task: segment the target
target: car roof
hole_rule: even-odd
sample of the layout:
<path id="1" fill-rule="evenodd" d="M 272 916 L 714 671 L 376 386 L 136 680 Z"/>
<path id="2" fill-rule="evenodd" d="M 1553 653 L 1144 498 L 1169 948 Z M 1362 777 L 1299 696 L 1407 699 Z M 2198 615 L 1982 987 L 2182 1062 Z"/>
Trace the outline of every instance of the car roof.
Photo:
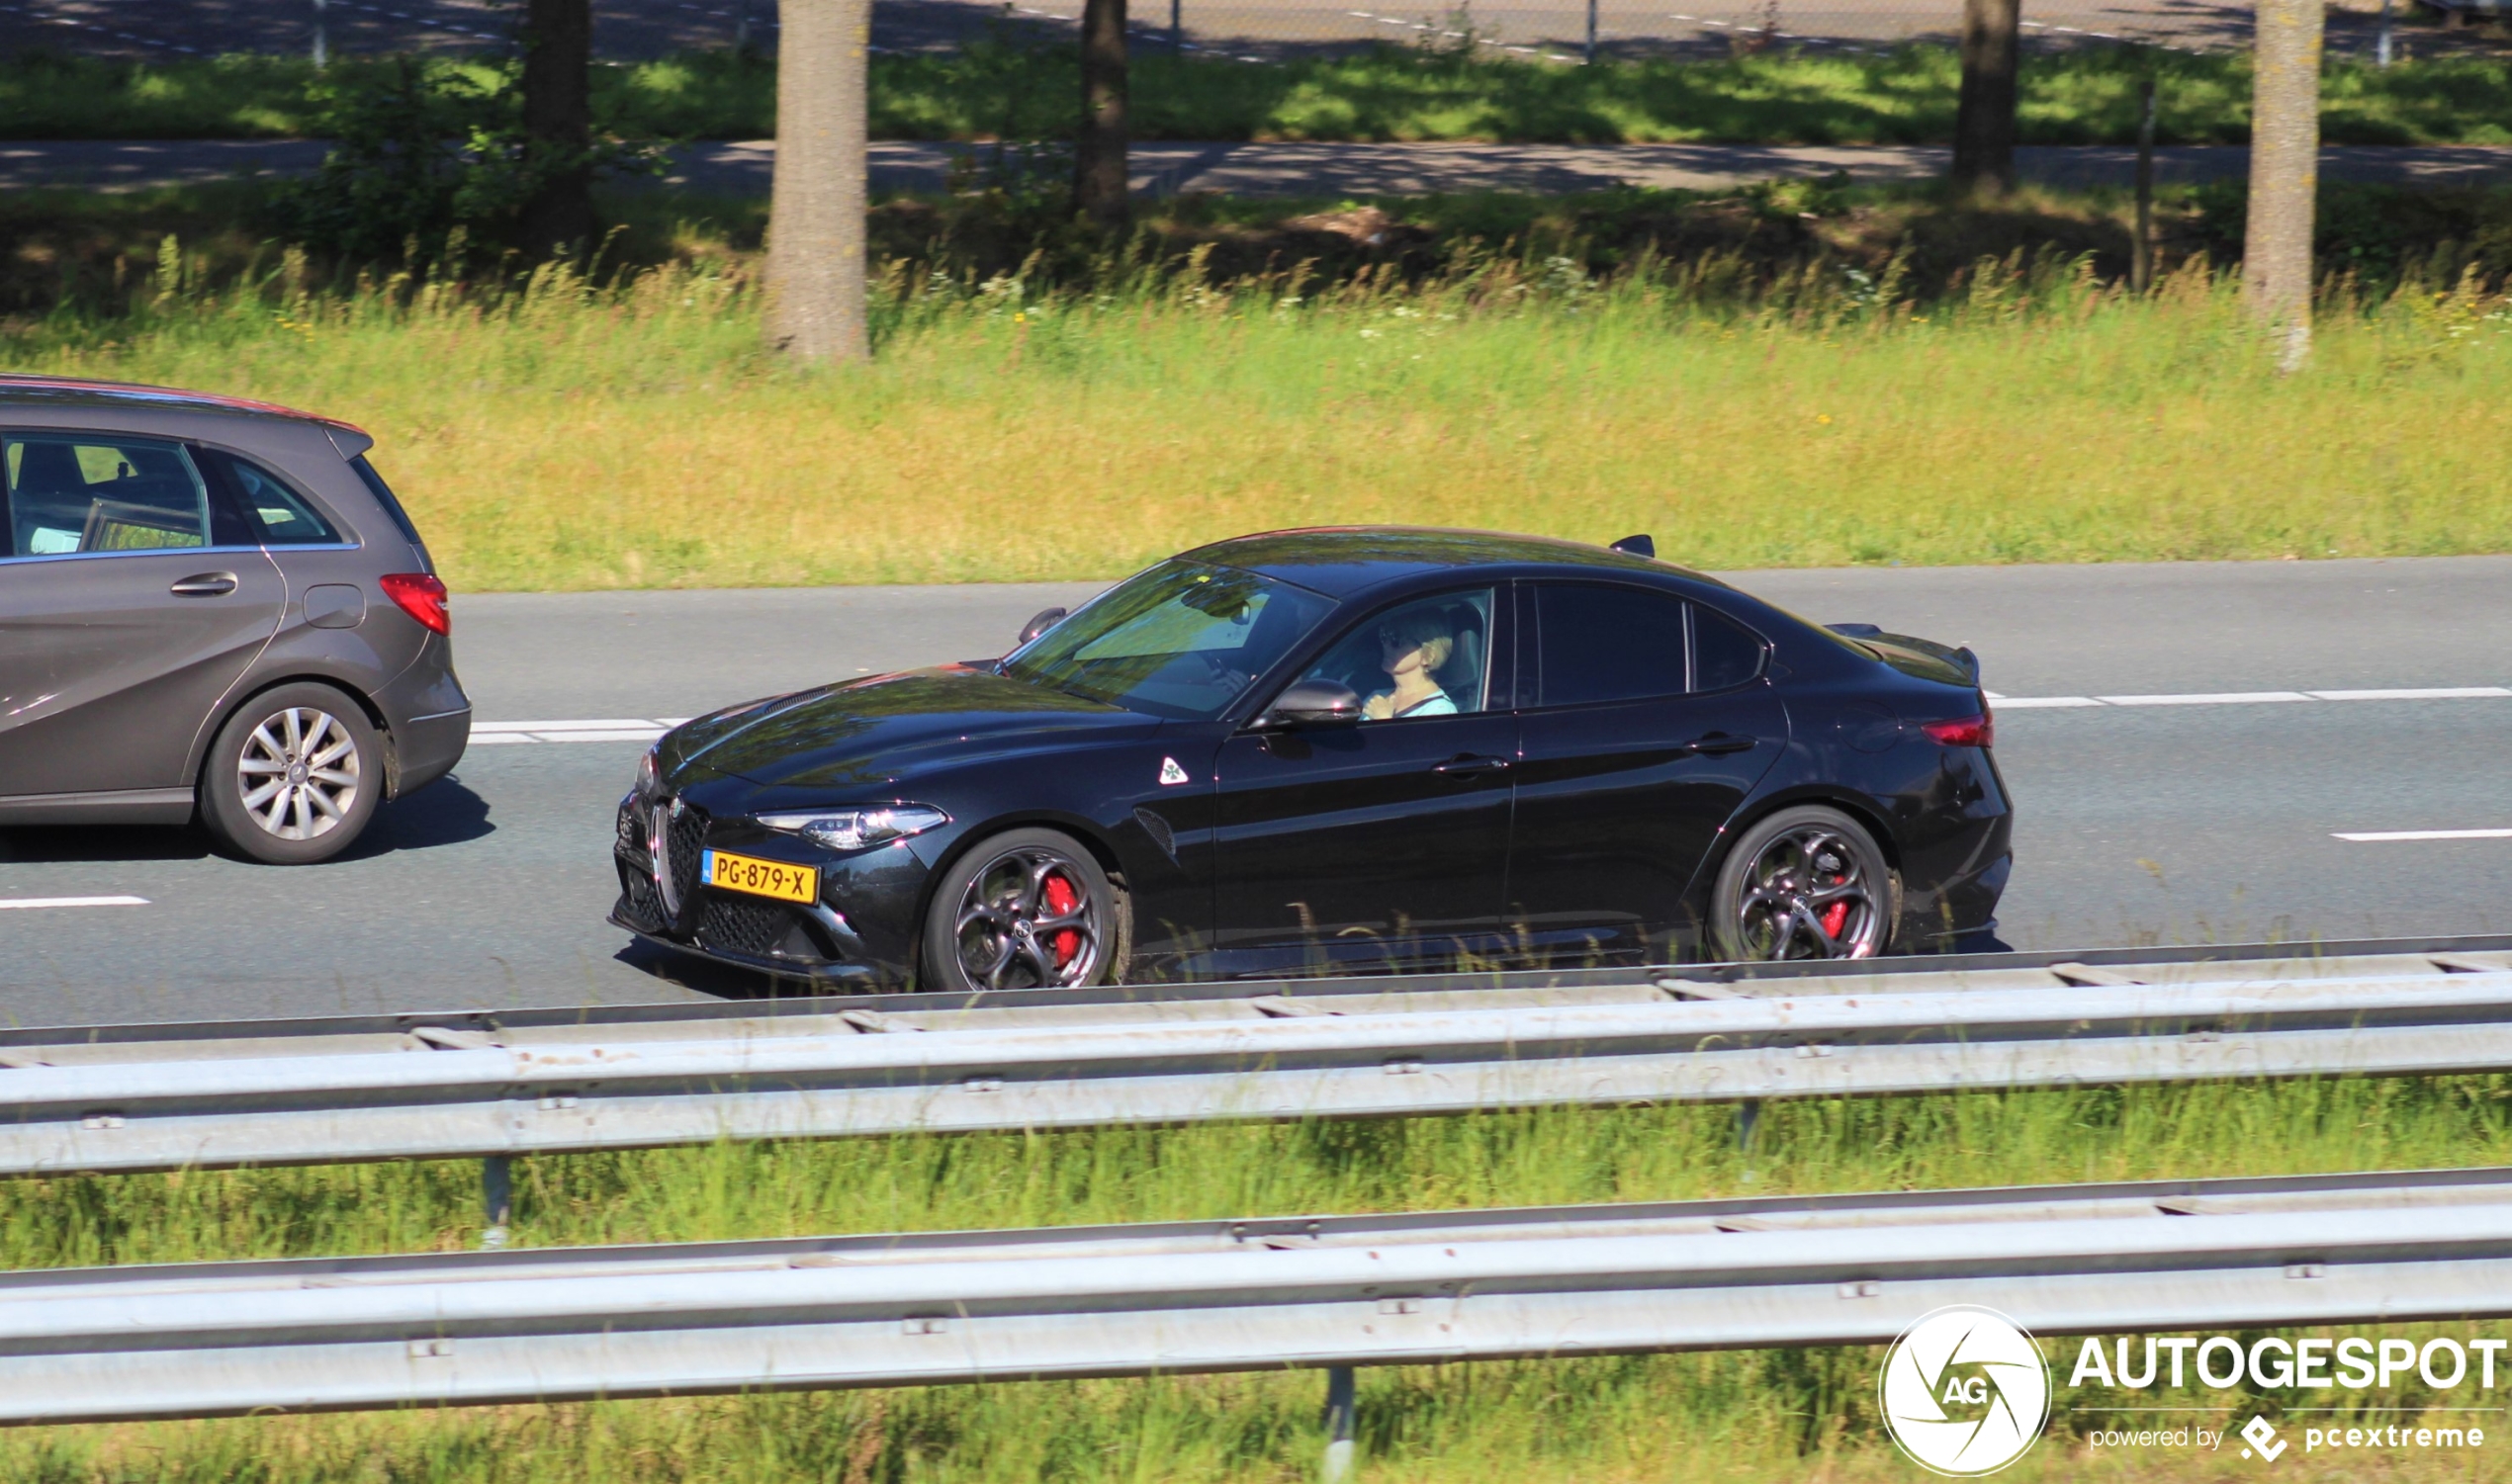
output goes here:
<path id="1" fill-rule="evenodd" d="M 1490 567 L 1580 568 L 1714 581 L 1686 568 L 1594 545 L 1554 538 L 1455 529 L 1390 526 L 1353 526 L 1297 529 L 1241 536 L 1181 553 L 1187 559 L 1253 571 L 1303 586 L 1338 599 L 1425 572 Z"/>
<path id="2" fill-rule="evenodd" d="M 268 402 L 228 395 L 146 385 L 72 378 L 0 374 L 0 407 L 74 407 L 94 409 L 148 409 L 214 411 L 288 418 L 324 424 L 366 437 L 364 430 L 343 420 Z"/>

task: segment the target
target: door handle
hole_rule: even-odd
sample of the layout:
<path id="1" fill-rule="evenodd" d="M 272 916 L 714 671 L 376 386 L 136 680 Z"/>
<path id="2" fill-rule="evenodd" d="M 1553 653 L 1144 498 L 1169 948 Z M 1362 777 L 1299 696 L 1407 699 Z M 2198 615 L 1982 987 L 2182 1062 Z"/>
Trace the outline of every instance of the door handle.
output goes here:
<path id="1" fill-rule="evenodd" d="M 214 596 L 230 594 L 236 590 L 238 581 L 234 573 L 222 571 L 194 574 L 174 582 L 169 590 L 174 596 Z"/>
<path id="2" fill-rule="evenodd" d="M 1683 744 L 1683 751 L 1700 754 L 1725 754 L 1749 750 L 1757 744 L 1754 739 L 1714 732 Z"/>
<path id="3" fill-rule="evenodd" d="M 1499 756 L 1479 754 L 1463 754 L 1433 767 L 1433 773 L 1446 777 L 1472 776 L 1502 771 L 1510 766 L 1510 760 Z"/>

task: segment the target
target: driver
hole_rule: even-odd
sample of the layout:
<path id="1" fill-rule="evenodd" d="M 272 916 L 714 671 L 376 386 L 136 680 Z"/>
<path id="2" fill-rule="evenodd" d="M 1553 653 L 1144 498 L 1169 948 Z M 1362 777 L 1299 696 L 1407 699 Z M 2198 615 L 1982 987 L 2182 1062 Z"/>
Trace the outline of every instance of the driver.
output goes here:
<path id="1" fill-rule="evenodd" d="M 1391 689 L 1371 695 L 1363 705 L 1363 718 L 1369 720 L 1458 714 L 1455 702 L 1431 677 L 1448 662 L 1455 650 L 1455 639 L 1448 624 L 1438 613 L 1424 610 L 1395 617 L 1380 627 L 1381 666 L 1393 682 Z"/>

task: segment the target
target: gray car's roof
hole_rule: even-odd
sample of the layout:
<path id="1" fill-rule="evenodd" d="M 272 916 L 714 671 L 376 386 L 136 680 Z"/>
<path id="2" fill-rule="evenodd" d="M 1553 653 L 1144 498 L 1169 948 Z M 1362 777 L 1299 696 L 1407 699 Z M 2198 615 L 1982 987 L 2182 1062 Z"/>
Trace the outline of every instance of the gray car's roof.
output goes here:
<path id="1" fill-rule="evenodd" d="M 355 425 L 339 419 L 268 402 L 223 394 L 144 385 L 81 379 L 0 374 L 0 407 L 19 408 L 158 409 L 196 411 L 217 411 L 288 418 L 320 423 L 362 433 Z"/>

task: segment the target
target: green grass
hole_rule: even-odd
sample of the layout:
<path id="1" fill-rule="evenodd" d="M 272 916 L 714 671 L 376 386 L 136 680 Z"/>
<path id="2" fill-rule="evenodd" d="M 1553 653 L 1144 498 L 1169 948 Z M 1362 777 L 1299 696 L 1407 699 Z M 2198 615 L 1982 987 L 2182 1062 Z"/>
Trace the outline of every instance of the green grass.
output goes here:
<path id="1" fill-rule="evenodd" d="M 0 326 L 0 359 L 11 368 L 213 388 L 318 409 L 367 425 L 457 590 L 1113 577 L 1185 546 L 1248 530 L 1318 522 L 1385 521 L 1539 531 L 1594 540 L 1645 529 L 1676 560 L 1709 567 L 2410 555 L 2512 550 L 2499 454 L 2512 440 L 2512 323 L 2496 294 L 2450 271 L 2391 296 L 2332 298 L 2309 374 L 2281 379 L 2212 269 L 2194 259 L 2145 300 L 2099 281 L 2093 262 L 2021 249 L 1920 286 L 1894 268 L 1888 234 L 1865 256 L 1825 248 L 1765 259 L 1728 247 L 1652 260 L 1644 244 L 1609 278 L 1536 240 L 1506 252 L 1463 242 L 1409 283 L 1400 260 L 1322 280 L 1286 252 L 1271 272 L 1216 289 L 1198 262 L 1110 260 L 1073 286 L 901 263 L 883 280 L 878 358 L 862 370 L 799 374 L 764 354 L 740 253 L 593 292 L 547 272 L 528 290 L 405 276 L 330 297 L 296 288 L 269 257 L 245 287 L 197 290 L 184 254 L 129 285 L 118 312 L 64 310 Z M 1785 196 L 1712 204 L 1728 215 L 1785 211 Z M 1007 508 L 1038 539 L 1002 540 Z"/>
<path id="2" fill-rule="evenodd" d="M 1737 1148 L 1733 1110 L 1712 1106 L 1546 1111 L 1419 1120 L 906 1138 L 551 1157 L 518 1162 L 515 1240 L 534 1245 L 1027 1225 L 2512 1163 L 2511 1080 L 2486 1077 L 1990 1093 L 1766 1104 L 1750 1151 Z M 0 1436 L 0 1476 L 34 1480 L 427 1480 L 431 1484 L 757 1480 L 1297 1480 L 1314 1466 L 1316 1376 L 1257 1376 L 1106 1381 L 25 1432 Z M 1847 1349 L 1374 1369 L 1362 1377 L 1364 1479 L 1906 1479 L 1874 1426 L 1872 1351 Z M 305 1170 L 28 1180 L 0 1184 L 0 1259 L 12 1266 L 465 1248 L 478 1239 L 476 1164 L 424 1163 Z M 2084 1455 L 2072 1435 L 2118 1419 L 2102 1393 L 2062 1390 L 2052 1437 L 2023 1467 L 2023 1478 L 2190 1477 Z M 2499 1477 L 2497 1465 L 2411 1457 L 2384 1461 L 2387 1477 Z M 2247 1406 L 2243 1397 L 2137 1398 Z"/>
<path id="3" fill-rule="evenodd" d="M 1396 47 L 1260 65 L 1140 50 L 1132 62 L 1134 128 L 1139 138 L 1878 143 L 1942 143 L 1951 137 L 1958 68 L 1949 48 L 1915 44 L 1872 56 L 1781 50 L 1717 60 L 1627 59 L 1588 68 Z M 247 56 L 142 64 L 38 54 L 0 71 L 0 138 L 297 137 L 322 131 L 311 65 L 298 58 Z M 2166 142 L 2244 142 L 2251 89 L 2246 56 L 2088 47 L 2032 52 L 2025 63 L 2020 118 L 2026 143 L 2129 142 L 2134 136 L 2137 79 L 2151 68 L 2162 81 L 2161 133 Z M 884 55 L 872 59 L 871 126 L 876 138 L 1062 137 L 1070 132 L 1079 95 L 1073 50 L 980 44 L 954 55 Z M 2323 134 L 2330 143 L 2512 143 L 2512 72 L 2498 58 L 2465 55 L 2407 61 L 2386 70 L 2333 58 L 2325 78 Z M 773 134 L 773 62 L 718 52 L 596 68 L 597 109 L 607 127 L 636 136 L 747 139 Z M 440 60 L 426 65 L 500 84 L 505 74 L 487 64 Z M 342 61 L 329 77 L 348 87 L 383 63 Z"/>

